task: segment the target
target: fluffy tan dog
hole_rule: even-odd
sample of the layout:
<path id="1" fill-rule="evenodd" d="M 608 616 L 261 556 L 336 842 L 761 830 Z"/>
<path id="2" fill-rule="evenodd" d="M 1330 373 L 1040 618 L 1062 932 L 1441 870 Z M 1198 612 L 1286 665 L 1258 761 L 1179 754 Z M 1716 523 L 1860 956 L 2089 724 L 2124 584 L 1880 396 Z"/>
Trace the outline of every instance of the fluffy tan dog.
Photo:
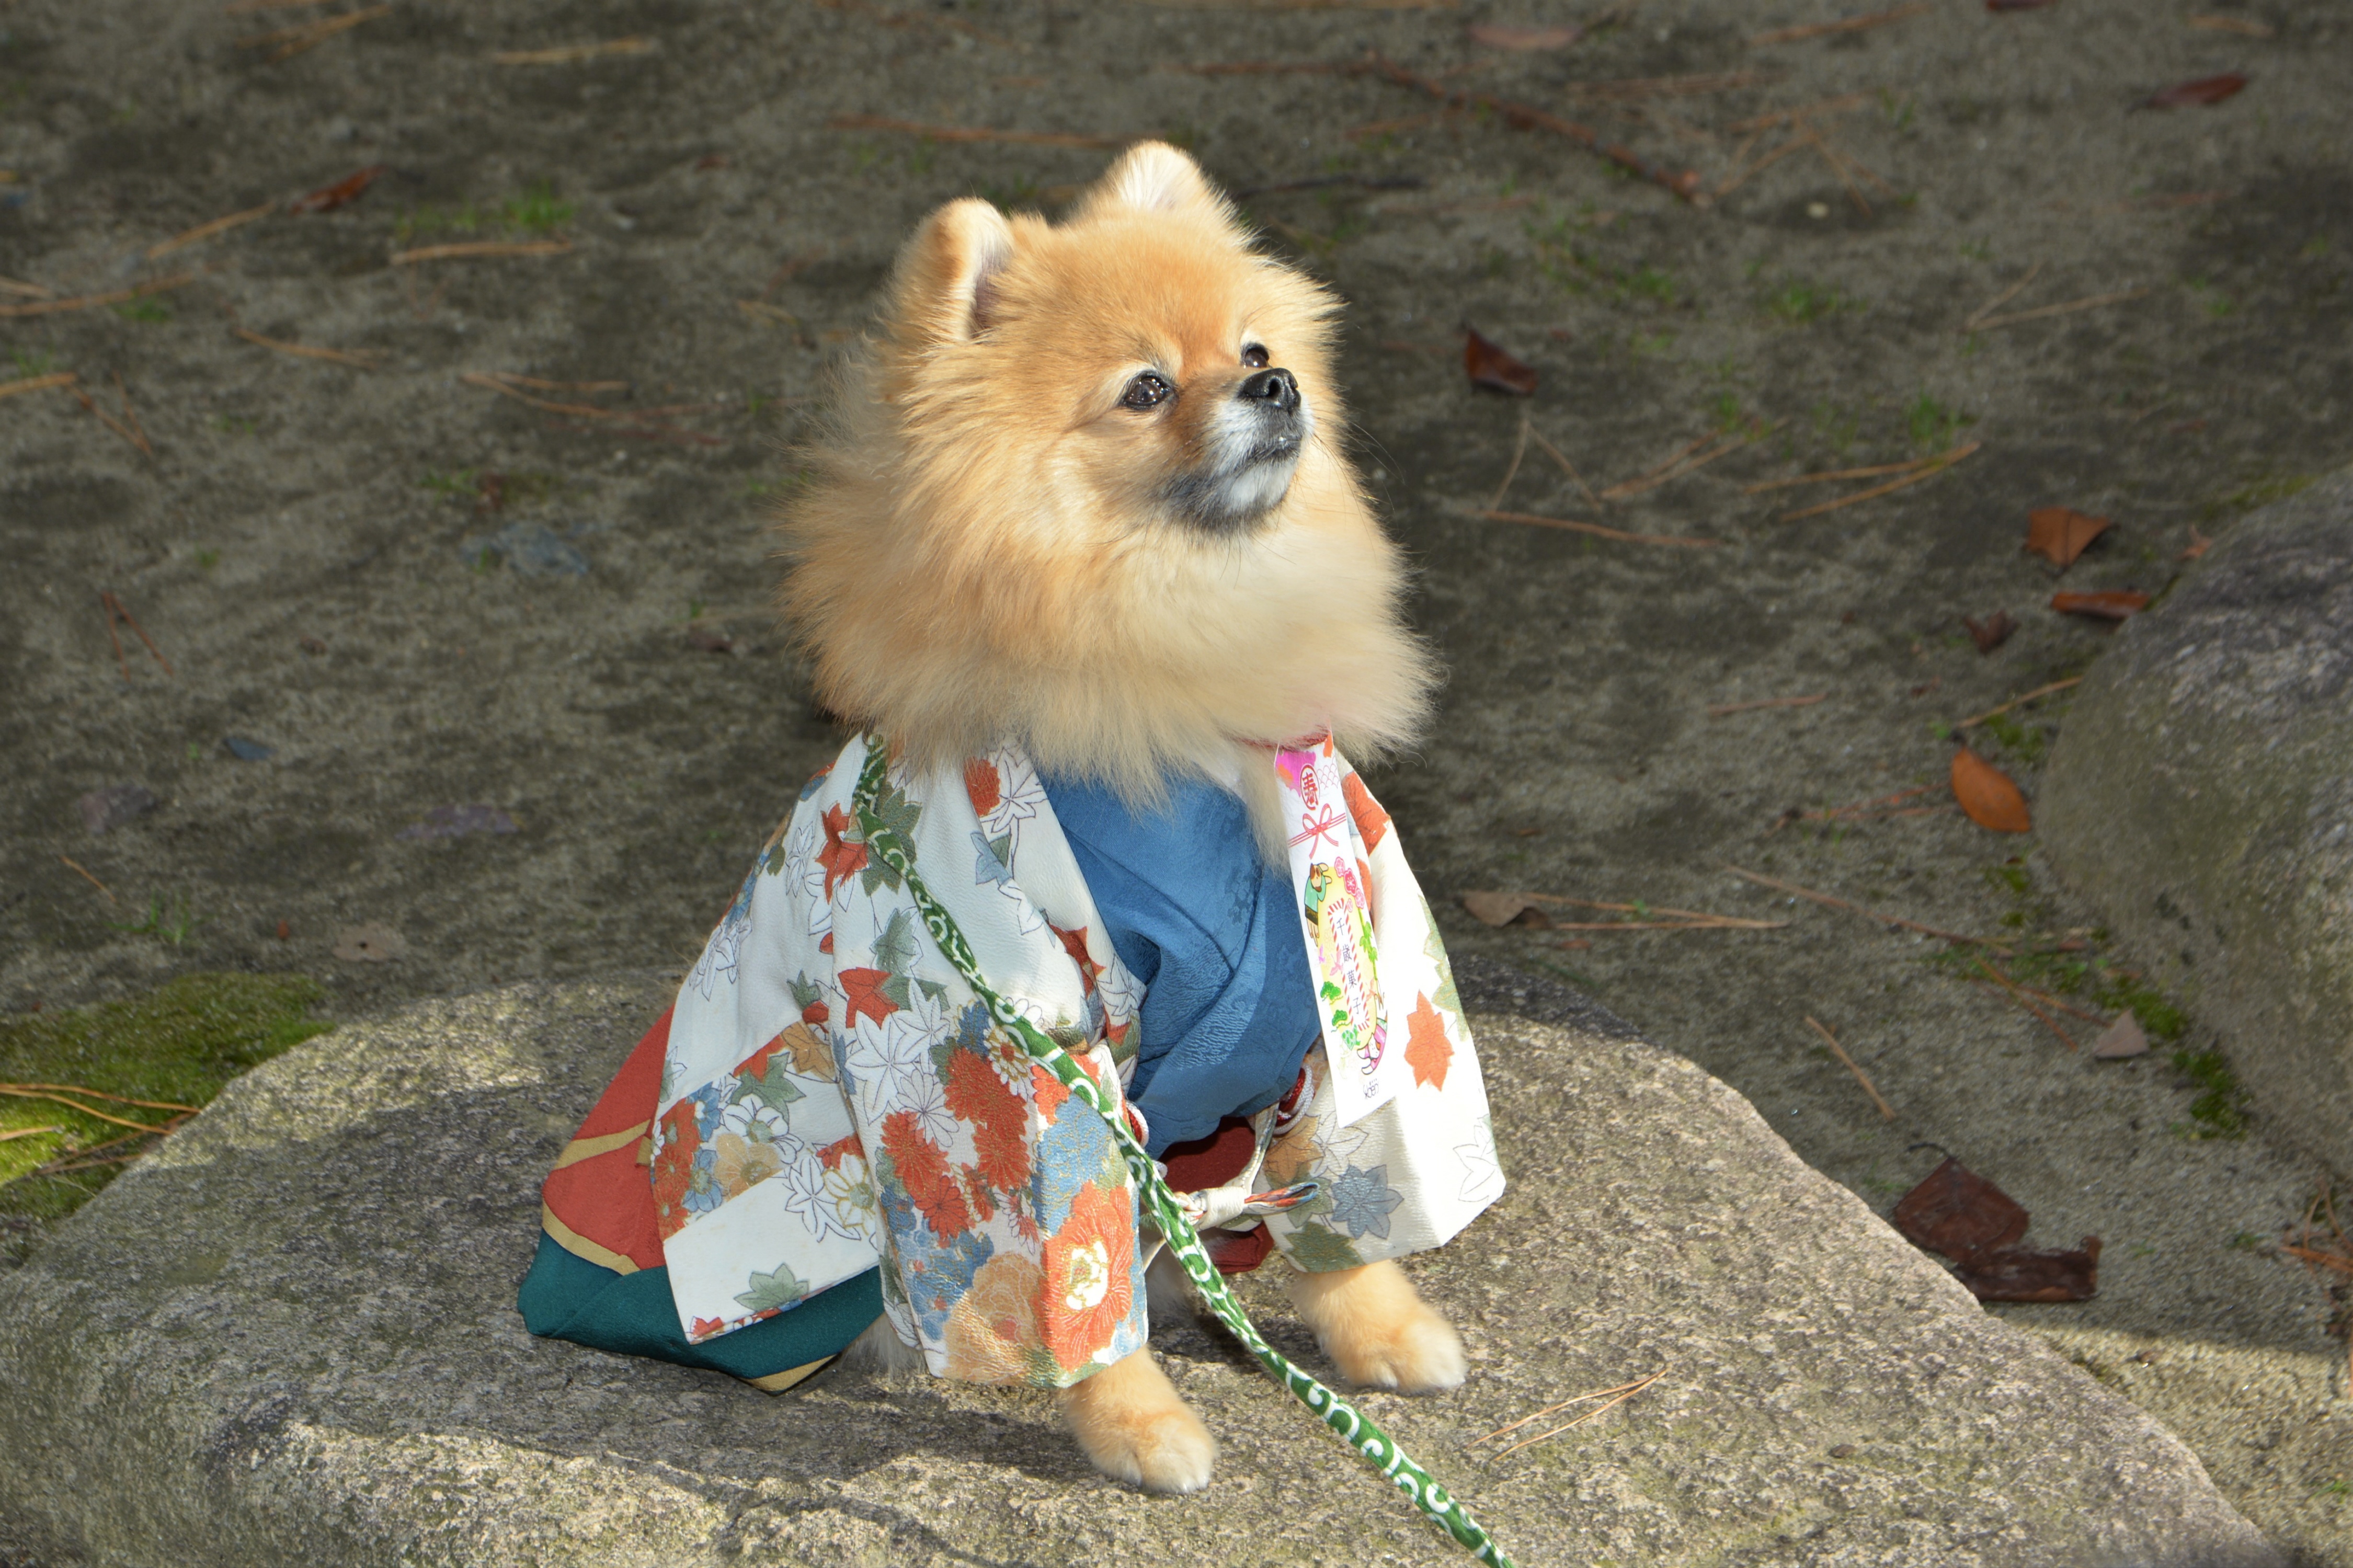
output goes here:
<path id="1" fill-rule="evenodd" d="M 814 663 L 818 697 L 839 714 L 926 763 L 1018 742 L 1044 769 L 1096 778 L 1146 804 L 1172 772 L 1270 780 L 1243 750 L 1328 731 L 1353 758 L 1375 757 L 1409 741 L 1425 715 L 1433 667 L 1398 619 L 1403 571 L 1340 447 L 1345 416 L 1331 379 L 1332 296 L 1305 277 L 1255 252 L 1230 208 L 1182 152 L 1146 142 L 1127 152 L 1061 225 L 964 199 L 934 212 L 902 252 L 878 338 L 847 372 L 837 429 L 815 449 L 816 479 L 787 515 L 786 609 Z M 1466 1366 L 1459 1339 L 1390 1261 L 1328 1274 L 1288 1273 L 1292 1299 L 1345 1377 L 1416 1393 L 1456 1387 Z M 1193 1490 L 1208 1480 L 1216 1445 L 1144 1350 L 1064 1392 L 1066 1416 L 1088 1456 L 1106 1473 L 1156 1490 Z M 1263 845 L 1281 855 L 1271 785 L 1249 803 Z M 887 1321 L 867 1337 L 871 1352 L 898 1351 Z"/>

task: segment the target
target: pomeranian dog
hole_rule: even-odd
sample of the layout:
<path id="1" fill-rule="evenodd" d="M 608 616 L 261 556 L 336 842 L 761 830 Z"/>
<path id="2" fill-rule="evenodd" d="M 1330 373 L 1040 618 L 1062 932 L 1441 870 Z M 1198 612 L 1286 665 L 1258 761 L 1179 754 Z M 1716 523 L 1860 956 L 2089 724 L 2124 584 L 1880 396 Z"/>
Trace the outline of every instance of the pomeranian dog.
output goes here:
<path id="1" fill-rule="evenodd" d="M 1129 150 L 1060 224 L 963 199 L 934 212 L 901 253 L 877 337 L 845 373 L 835 430 L 814 449 L 815 477 L 782 526 L 790 568 L 782 603 L 812 663 L 818 698 L 920 768 L 1019 745 L 1042 771 L 1095 777 L 1147 809 L 1175 775 L 1238 781 L 1263 851 L 1279 863 L 1285 837 L 1262 760 L 1266 746 L 1325 733 L 1356 759 L 1388 754 L 1414 737 L 1428 710 L 1434 665 L 1399 618 L 1405 573 L 1341 447 L 1346 416 L 1332 377 L 1334 297 L 1308 278 L 1262 254 L 1191 158 L 1150 142 Z M 1321 1273 L 1285 1268 L 1289 1297 L 1342 1375 L 1361 1385 L 1419 1394 L 1455 1388 L 1466 1374 L 1462 1342 L 1391 1260 Z M 1141 1349 L 1060 1393 L 1069 1427 L 1103 1472 L 1153 1490 L 1192 1491 L 1210 1479 L 1216 1443 L 1146 1352 Z M 886 1364 L 913 1361 L 884 1319 L 860 1345 Z M 1155 1302 L 1182 1289 L 1182 1274 L 1155 1267 Z"/>

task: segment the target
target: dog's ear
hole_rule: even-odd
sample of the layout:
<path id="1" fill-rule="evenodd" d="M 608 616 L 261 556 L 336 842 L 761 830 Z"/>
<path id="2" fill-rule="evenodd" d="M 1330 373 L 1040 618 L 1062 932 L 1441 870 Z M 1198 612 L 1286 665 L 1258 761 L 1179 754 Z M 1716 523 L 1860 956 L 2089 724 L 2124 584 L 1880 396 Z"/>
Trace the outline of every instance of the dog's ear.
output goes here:
<path id="1" fill-rule="evenodd" d="M 934 211 L 908 243 L 901 256 L 892 291 L 893 334 L 910 343 L 968 342 L 987 331 L 997 315 L 995 281 L 1013 258 L 1014 234 L 1006 218 L 988 201 L 965 197 Z"/>
<path id="2" fill-rule="evenodd" d="M 1081 221 L 1124 213 L 1191 212 L 1231 224 L 1232 208 L 1214 188 L 1191 157 L 1176 147 L 1158 142 L 1143 142 L 1128 149 L 1087 194 L 1077 215 Z"/>

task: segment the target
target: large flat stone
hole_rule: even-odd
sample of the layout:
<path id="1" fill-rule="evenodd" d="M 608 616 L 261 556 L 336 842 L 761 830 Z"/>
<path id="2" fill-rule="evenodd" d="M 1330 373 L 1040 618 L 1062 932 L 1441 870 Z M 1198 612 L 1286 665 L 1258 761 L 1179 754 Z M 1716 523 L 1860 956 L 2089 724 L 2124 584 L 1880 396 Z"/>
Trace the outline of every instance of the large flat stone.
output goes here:
<path id="1" fill-rule="evenodd" d="M 2056 870 L 2081 889 L 2138 955 L 2190 993 L 2255 1101 L 2314 1154 L 2353 1173 L 2353 470 L 2346 470 L 2296 497 L 2252 514 L 2215 545 L 2168 602 L 2128 622 L 2079 689 L 2043 783 L 2038 817 Z"/>
<path id="2" fill-rule="evenodd" d="M 711 1375 L 528 1339 L 510 1306 L 534 1237 L 539 1175 L 662 997 L 651 983 L 509 987 L 347 1026 L 263 1067 L 83 1211 L 0 1290 L 0 1542 L 39 1564 L 456 1564 L 1442 1563 L 1460 1559 L 1216 1336 L 1192 1326 L 1156 1336 L 1175 1376 L 1226 1444 L 1218 1484 L 1196 1499 L 1149 1499 L 1098 1479 L 1075 1454 L 1043 1395 L 837 1374 L 780 1398 Z M 2278 1561 L 2172 1436 L 2033 1341 L 2003 1326 L 1844 1191 L 1804 1166 L 1736 1094 L 1567 993 L 1484 971 L 1466 975 L 1514 1189 L 1497 1209 L 1417 1272 L 1472 1343 L 1474 1379 L 1451 1398 L 1365 1402 L 1477 1510 L 1522 1563 L 2251 1565 Z M 1655 1386 L 1596 1423 L 1499 1460 L 1473 1439 L 1549 1403 L 1666 1366 Z M 1314 1354 L 1264 1280 L 1250 1280 L 1252 1311 L 1289 1352 Z"/>

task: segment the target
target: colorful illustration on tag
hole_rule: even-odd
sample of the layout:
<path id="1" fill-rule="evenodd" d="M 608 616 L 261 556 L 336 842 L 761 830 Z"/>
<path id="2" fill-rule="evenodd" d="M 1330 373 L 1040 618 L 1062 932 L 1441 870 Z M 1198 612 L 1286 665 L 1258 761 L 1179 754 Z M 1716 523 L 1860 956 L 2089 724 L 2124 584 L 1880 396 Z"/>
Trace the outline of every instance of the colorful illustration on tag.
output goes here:
<path id="1" fill-rule="evenodd" d="M 1387 1041 L 1387 1025 L 1377 979 L 1377 951 L 1365 901 L 1352 867 L 1318 862 L 1310 867 L 1303 905 L 1304 919 L 1313 934 L 1321 973 L 1320 996 L 1332 1034 L 1338 1036 L 1345 1057 L 1359 1077 L 1370 1079 L 1379 1072 Z"/>

